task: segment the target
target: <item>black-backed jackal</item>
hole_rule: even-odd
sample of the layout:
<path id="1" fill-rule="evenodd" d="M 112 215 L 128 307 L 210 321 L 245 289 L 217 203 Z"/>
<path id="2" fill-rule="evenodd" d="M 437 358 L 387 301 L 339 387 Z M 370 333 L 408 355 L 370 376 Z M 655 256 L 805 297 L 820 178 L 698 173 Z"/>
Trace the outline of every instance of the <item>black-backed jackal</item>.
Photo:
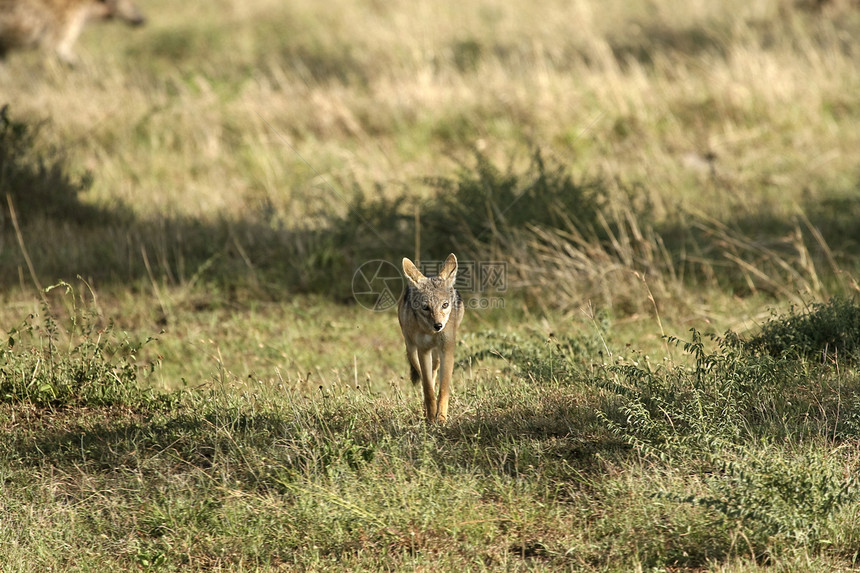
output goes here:
<path id="1" fill-rule="evenodd" d="M 464 305 L 461 297 L 454 287 L 457 269 L 457 260 L 454 254 L 449 254 L 438 275 L 429 277 L 423 275 L 411 260 L 404 258 L 402 263 L 407 285 L 398 307 L 398 317 L 405 342 L 412 383 L 422 382 L 426 418 L 429 423 L 446 421 L 453 369 L 457 330 L 464 316 Z M 438 399 L 435 390 L 437 374 L 441 370 Z"/>
<path id="2" fill-rule="evenodd" d="M 131 25 L 142 25 L 145 21 L 144 16 L 131 0 L 0 0 L 0 57 L 10 50 L 21 48 L 38 47 L 55 52 L 64 63 L 73 64 L 76 59 L 72 48 L 88 20 L 117 18 Z"/>

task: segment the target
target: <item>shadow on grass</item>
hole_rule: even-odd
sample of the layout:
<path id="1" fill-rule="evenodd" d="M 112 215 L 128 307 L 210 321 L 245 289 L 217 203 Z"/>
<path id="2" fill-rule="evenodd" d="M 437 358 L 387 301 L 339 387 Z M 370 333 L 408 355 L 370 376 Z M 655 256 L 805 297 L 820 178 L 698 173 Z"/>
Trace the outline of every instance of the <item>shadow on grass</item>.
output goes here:
<path id="1" fill-rule="evenodd" d="M 679 274 L 684 275 L 687 280 L 728 290 L 741 296 L 754 292 L 766 293 L 779 300 L 798 300 L 797 293 L 804 293 L 805 300 L 822 300 L 835 295 L 849 295 L 852 291 L 850 277 L 858 272 L 857 257 L 860 253 L 860 180 L 851 188 L 830 190 L 805 199 L 796 215 L 785 216 L 775 215 L 767 203 L 738 213 L 732 219 L 721 221 L 699 219 L 679 213 L 673 222 L 664 223 L 656 227 Z"/>
<path id="2" fill-rule="evenodd" d="M 300 222 L 269 221 L 264 214 L 205 221 L 187 217 L 166 216 L 151 220 L 139 219 L 124 206 L 94 207 L 81 202 L 79 195 L 90 183 L 89 176 L 77 178 L 70 174 L 59 156 L 39 147 L 35 130 L 4 117 L 6 155 L 0 159 L 14 209 L 4 208 L 0 220 L 0 289 L 32 281 L 49 284 L 81 277 L 97 288 L 112 285 L 202 285 L 228 299 L 242 295 L 279 298 L 299 293 L 319 293 L 341 302 L 352 302 L 353 273 L 365 262 L 379 259 L 396 261 L 413 250 L 415 201 L 405 194 L 389 199 L 358 192 L 343 215 L 330 212 L 322 223 L 312 227 Z M 576 217 L 592 218 L 596 211 L 590 190 L 572 181 L 559 166 L 546 166 L 538 152 L 526 176 L 503 172 L 478 154 L 474 171 L 464 168 L 457 179 L 426 182 L 437 189 L 436 199 L 420 204 L 423 219 L 421 244 L 431 260 L 452 251 L 478 253 L 500 228 L 521 228 L 533 224 L 557 225 Z M 26 275 L 31 260 L 38 280 Z"/>
<path id="3" fill-rule="evenodd" d="M 173 411 L 144 409 L 133 412 L 120 408 L 105 408 L 97 410 L 65 409 L 51 411 L 33 411 L 26 426 L 9 431 L 1 450 L 4 456 L 34 467 L 49 465 L 59 468 L 84 467 L 93 472 L 116 472 L 125 469 L 159 473 L 184 472 L 191 468 L 208 470 L 220 464 L 230 465 L 241 474 L 237 478 L 252 485 L 259 480 L 256 456 L 273 454 L 275 441 L 293 434 L 291 422 L 278 415 L 267 413 L 237 413 L 231 410 L 200 412 L 180 406 Z M 289 455 L 292 451 L 282 448 L 287 454 L 282 461 L 297 468 L 310 462 Z"/>
<path id="4" fill-rule="evenodd" d="M 600 428 L 593 411 L 584 406 L 574 406 L 561 393 L 537 405 L 489 410 L 455 419 L 445 427 L 426 427 L 400 412 L 373 404 L 372 414 L 365 405 L 329 398 L 301 410 L 249 412 L 230 407 L 173 401 L 169 407 L 158 403 L 133 409 L 125 407 L 35 409 L 13 404 L 20 423 L 6 429 L 7 437 L 0 448 L 0 456 L 30 467 L 84 468 L 97 473 L 136 470 L 160 474 L 195 469 L 209 471 L 218 467 L 230 472 L 247 488 L 276 488 L 298 476 L 326 476 L 332 471 L 359 471 L 383 451 L 385 458 L 410 464 L 459 467 L 491 475 L 502 472 L 516 477 L 539 469 L 549 477 L 562 478 L 600 471 L 601 459 L 621 457 L 630 448 Z"/>
<path id="5" fill-rule="evenodd" d="M 53 148 L 39 149 L 39 132 L 45 126 L 41 124 L 32 125 L 10 119 L 9 108 L 6 104 L 0 110 L 0 191 L 3 195 L 0 202 L 0 224 L 4 227 L 13 222 L 23 225 L 40 218 L 81 226 L 92 225 L 108 217 L 116 221 L 126 221 L 130 212 L 120 208 L 108 210 L 85 204 L 79 200 L 79 193 L 89 188 L 92 183 L 91 175 L 77 177 L 69 173 L 62 151 Z"/>
<path id="6" fill-rule="evenodd" d="M 490 473 L 504 473 L 515 477 L 537 472 L 548 478 L 574 479 L 578 476 L 599 473 L 605 466 L 606 460 L 619 459 L 629 454 L 630 446 L 609 433 L 598 421 L 594 407 L 586 405 L 574 405 L 562 399 L 501 409 L 490 408 L 467 417 L 455 418 L 450 425 L 442 430 L 446 443 L 460 464 Z"/>
<path id="7" fill-rule="evenodd" d="M 819 10 L 804 9 L 800 1 L 792 5 L 785 4 L 774 16 L 766 18 L 746 18 L 742 27 L 737 20 L 705 20 L 685 28 L 678 28 L 664 22 L 656 22 L 626 27 L 624 34 L 609 39 L 609 45 L 616 60 L 622 66 L 633 61 L 645 66 L 654 66 L 660 59 L 672 61 L 682 58 L 697 58 L 726 59 L 737 45 L 756 44 L 762 49 L 769 50 L 780 44 L 790 46 L 801 54 L 810 48 L 807 44 L 798 42 L 798 29 L 802 29 L 825 52 L 833 50 L 842 53 L 850 53 L 851 47 L 845 42 L 850 35 L 848 31 L 856 27 L 856 10 L 844 10 L 840 17 L 823 17 Z M 833 33 L 834 28 L 844 33 Z"/>
<path id="8" fill-rule="evenodd" d="M 688 252 L 708 261 L 725 260 L 726 236 L 691 226 L 689 216 L 679 213 L 674 224 L 654 222 L 647 205 L 613 220 L 614 199 L 606 182 L 596 178 L 576 179 L 558 162 L 545 160 L 540 151 L 533 153 L 529 167 L 521 172 L 500 169 L 480 153 L 452 177 L 423 181 L 433 192 L 429 200 L 419 201 L 405 192 L 384 198 L 375 190 L 359 190 L 343 215 L 331 211 L 319 225 L 267 220 L 264 214 L 207 221 L 173 215 L 147 221 L 136 217 L 124 205 L 92 206 L 81 201 L 79 195 L 90 183 L 90 176 L 71 176 L 60 153 L 40 148 L 37 129 L 10 119 L 6 108 L 0 115 L 0 181 L 14 207 L 14 218 L 5 198 L 0 213 L 0 289 L 30 283 L 26 270 L 28 256 L 42 285 L 82 277 L 95 287 L 204 286 L 208 293 L 227 300 L 254 297 L 279 299 L 299 293 L 321 294 L 339 302 L 353 303 L 352 277 L 364 262 L 380 259 L 395 262 L 412 253 L 416 234 L 416 208 L 420 213 L 421 254 L 432 261 L 451 251 L 475 260 L 507 260 L 509 265 L 524 265 L 527 275 L 528 261 L 509 260 L 511 245 L 526 245 L 536 230 L 558 231 L 580 237 L 570 240 L 605 245 L 608 253 L 627 217 L 637 218 L 640 228 L 654 228 L 675 266 L 688 265 Z M 820 249 L 811 255 L 820 260 L 851 264 L 860 250 L 860 198 L 853 191 L 807 201 L 808 234 L 821 233 Z M 797 229 L 799 223 L 775 217 L 762 207 L 725 224 L 750 244 L 791 251 L 796 245 L 783 239 Z M 728 271 L 728 284 L 744 285 L 745 275 Z"/>
<path id="9" fill-rule="evenodd" d="M 723 59 L 728 52 L 729 44 L 726 39 L 726 32 L 718 29 L 706 27 L 697 27 L 682 29 L 673 28 L 667 25 L 653 24 L 644 27 L 635 34 L 629 34 L 610 41 L 610 46 L 617 61 L 623 65 L 631 60 L 647 66 L 654 66 L 657 57 L 671 57 L 676 56 L 697 57 L 707 53 Z"/>

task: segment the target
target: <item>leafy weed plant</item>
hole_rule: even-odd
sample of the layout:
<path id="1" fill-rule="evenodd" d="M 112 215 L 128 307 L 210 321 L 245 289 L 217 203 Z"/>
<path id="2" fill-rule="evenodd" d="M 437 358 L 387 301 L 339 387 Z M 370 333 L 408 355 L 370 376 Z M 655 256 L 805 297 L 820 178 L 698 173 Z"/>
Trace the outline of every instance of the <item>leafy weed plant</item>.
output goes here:
<path id="1" fill-rule="evenodd" d="M 845 320 L 846 303 L 838 303 L 839 312 L 831 305 L 820 306 L 816 320 L 833 320 L 822 339 L 810 333 L 810 320 L 796 320 L 793 315 L 775 320 L 748 344 L 731 331 L 717 340 L 717 349 L 707 352 L 701 333 L 693 329 L 691 342 L 670 341 L 681 344 L 692 360 L 692 366 L 679 365 L 654 368 L 647 363 L 608 366 L 599 384 L 613 392 L 612 406 L 598 414 L 607 428 L 647 458 L 675 467 L 686 467 L 701 475 L 704 489 L 683 497 L 676 492 L 659 491 L 654 495 L 681 503 L 690 503 L 707 508 L 722 528 L 738 527 L 755 556 L 772 557 L 788 546 L 804 547 L 815 553 L 827 545 L 836 517 L 857 499 L 857 477 L 845 473 L 846 455 L 831 441 L 836 429 L 828 417 L 839 397 L 827 365 L 806 360 L 824 350 L 822 340 L 851 338 L 852 320 Z M 795 339 L 807 345 L 793 352 L 760 353 L 764 340 L 776 344 Z"/>
<path id="2" fill-rule="evenodd" d="M 806 396 L 800 381 L 810 376 L 808 368 L 801 363 L 751 355 L 744 351 L 737 336 L 730 332 L 718 342 L 718 348 L 712 352 L 706 351 L 702 335 L 694 329 L 691 342 L 682 343 L 674 337 L 668 340 L 681 345 L 693 360 L 694 366 L 654 367 L 647 362 L 607 366 L 607 375 L 600 383 L 618 395 L 621 421 L 606 414 L 604 418 L 611 429 L 635 447 L 663 458 L 695 456 L 726 444 L 736 444 L 763 434 L 788 435 L 804 429 L 791 420 L 802 419 L 813 407 L 811 396 Z"/>
<path id="3" fill-rule="evenodd" d="M 138 342 L 121 333 L 115 333 L 111 323 L 100 327 L 96 316 L 73 308 L 69 330 L 63 329 L 46 305 L 43 317 L 30 316 L 21 324 L 11 329 L 0 351 L 0 401 L 16 404 L 27 404 L 38 407 L 97 406 L 121 405 L 135 407 L 157 400 L 157 392 L 141 384 L 138 379 L 140 374 L 154 371 L 156 363 L 139 364 L 137 358 L 142 346 L 151 341 Z M 66 296 L 73 296 L 67 284 Z"/>
<path id="4" fill-rule="evenodd" d="M 858 481 L 856 475 L 844 473 L 844 457 L 841 453 L 818 444 L 805 445 L 797 452 L 776 448 L 765 441 L 738 449 L 734 458 L 713 451 L 710 456 L 718 465 L 706 480 L 707 493 L 691 496 L 681 501 L 700 505 L 712 509 L 723 526 L 739 524 L 747 531 L 748 541 L 762 553 L 779 551 L 780 545 L 809 547 L 815 551 L 819 550 L 832 532 L 835 516 L 847 506 L 857 501 Z"/>

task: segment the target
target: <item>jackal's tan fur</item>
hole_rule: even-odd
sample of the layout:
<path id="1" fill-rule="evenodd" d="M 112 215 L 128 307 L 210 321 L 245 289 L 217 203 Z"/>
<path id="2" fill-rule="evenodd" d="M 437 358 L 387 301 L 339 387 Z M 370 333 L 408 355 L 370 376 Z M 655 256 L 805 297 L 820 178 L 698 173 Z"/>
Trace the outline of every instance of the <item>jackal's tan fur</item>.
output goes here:
<path id="1" fill-rule="evenodd" d="M 413 383 L 422 381 L 426 419 L 430 423 L 446 421 L 453 369 L 457 330 L 464 316 L 464 304 L 459 294 L 454 288 L 457 269 L 457 260 L 454 254 L 449 254 L 437 277 L 425 277 L 410 259 L 404 258 L 402 263 L 407 285 L 398 307 L 399 320 L 405 343 Z M 441 367 L 442 372 L 437 400 L 435 387 L 437 374 Z"/>
<path id="2" fill-rule="evenodd" d="M 0 56 L 4 56 L 7 51 L 21 48 L 38 47 L 55 52 L 60 59 L 69 64 L 76 62 L 73 47 L 85 24 L 88 20 L 116 18 L 124 21 L 131 25 L 142 25 L 146 20 L 132 0 L 0 0 Z"/>

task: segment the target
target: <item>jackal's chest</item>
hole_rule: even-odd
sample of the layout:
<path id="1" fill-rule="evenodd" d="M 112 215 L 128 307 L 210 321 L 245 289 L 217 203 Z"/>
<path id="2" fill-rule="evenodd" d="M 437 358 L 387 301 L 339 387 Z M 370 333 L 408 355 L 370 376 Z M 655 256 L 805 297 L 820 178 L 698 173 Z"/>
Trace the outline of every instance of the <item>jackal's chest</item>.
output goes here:
<path id="1" fill-rule="evenodd" d="M 413 338 L 415 345 L 422 349 L 427 349 L 441 347 L 444 341 L 444 331 L 437 333 L 416 333 Z"/>

